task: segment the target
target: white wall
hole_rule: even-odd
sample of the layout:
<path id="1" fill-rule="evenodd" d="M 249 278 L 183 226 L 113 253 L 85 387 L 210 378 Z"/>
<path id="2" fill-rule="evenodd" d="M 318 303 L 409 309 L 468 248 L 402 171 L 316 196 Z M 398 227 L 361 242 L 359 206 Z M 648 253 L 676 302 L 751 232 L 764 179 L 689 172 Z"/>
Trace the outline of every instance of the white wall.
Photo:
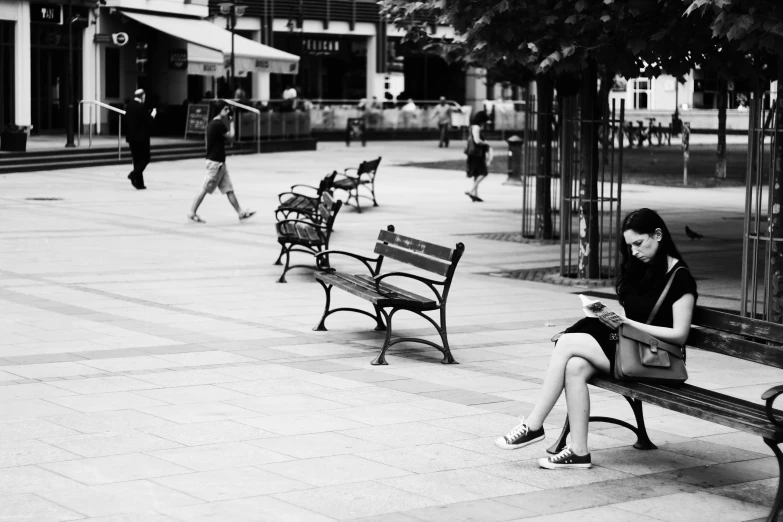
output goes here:
<path id="1" fill-rule="evenodd" d="M 15 124 L 21 126 L 31 126 L 31 51 L 30 16 L 29 3 L 18 1 L 16 5 L 16 21 L 14 34 L 15 54 L 15 62 L 14 66 L 15 76 Z"/>

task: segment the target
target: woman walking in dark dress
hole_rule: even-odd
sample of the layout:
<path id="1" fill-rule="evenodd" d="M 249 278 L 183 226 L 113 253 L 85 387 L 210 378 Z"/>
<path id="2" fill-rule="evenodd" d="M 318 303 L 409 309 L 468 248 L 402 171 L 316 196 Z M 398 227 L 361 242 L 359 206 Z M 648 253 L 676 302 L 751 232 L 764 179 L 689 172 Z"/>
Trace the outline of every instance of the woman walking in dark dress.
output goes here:
<path id="1" fill-rule="evenodd" d="M 520 448 L 545 439 L 543 423 L 565 388 L 566 394 L 568 417 L 571 428 L 571 444 L 556 455 L 539 459 L 539 466 L 549 469 L 590 468 L 591 461 L 587 443 L 590 403 L 587 381 L 597 373 L 613 375 L 618 326 L 628 324 L 661 340 L 677 345 L 683 345 L 688 336 L 693 310 L 698 295 L 695 281 L 677 249 L 662 218 L 654 211 L 644 208 L 627 214 L 621 229 L 625 242 L 619 246 L 621 255 L 620 273 L 615 288 L 626 315 L 619 314 L 619 321 L 615 322 L 601 318 L 584 318 L 566 330 L 557 340 L 544 381 L 541 394 L 530 415 L 506 435 L 498 438 L 495 443 L 499 448 L 511 450 Z M 645 323 L 674 270 L 673 283 L 651 325 Z"/>
<path id="2" fill-rule="evenodd" d="M 484 124 L 489 121 L 489 117 L 485 111 L 479 111 L 473 116 L 469 129 L 468 144 L 466 148 L 467 160 L 466 168 L 467 176 L 473 179 L 473 184 L 471 189 L 464 193 L 475 202 L 484 202 L 478 195 L 478 186 L 487 176 L 488 172 L 487 167 L 487 155 L 489 154 L 490 146 L 484 139 L 483 128 Z"/>

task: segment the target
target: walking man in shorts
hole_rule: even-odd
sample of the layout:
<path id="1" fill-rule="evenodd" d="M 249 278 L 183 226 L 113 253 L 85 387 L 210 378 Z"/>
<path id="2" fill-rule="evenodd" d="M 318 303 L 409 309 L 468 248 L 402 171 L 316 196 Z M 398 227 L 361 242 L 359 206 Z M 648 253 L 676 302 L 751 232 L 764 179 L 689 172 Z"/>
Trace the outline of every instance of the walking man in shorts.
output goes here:
<path id="1" fill-rule="evenodd" d="M 226 166 L 226 157 L 225 146 L 227 141 L 233 140 L 234 134 L 233 114 L 230 106 L 224 102 L 218 102 L 219 114 L 208 124 L 206 132 L 207 142 L 206 167 L 207 172 L 201 192 L 196 196 L 188 217 L 192 221 L 198 223 L 206 223 L 196 213 L 206 194 L 212 194 L 217 187 L 222 192 L 237 212 L 240 222 L 254 215 L 255 211 L 242 210 L 234 194 L 234 190 Z"/>

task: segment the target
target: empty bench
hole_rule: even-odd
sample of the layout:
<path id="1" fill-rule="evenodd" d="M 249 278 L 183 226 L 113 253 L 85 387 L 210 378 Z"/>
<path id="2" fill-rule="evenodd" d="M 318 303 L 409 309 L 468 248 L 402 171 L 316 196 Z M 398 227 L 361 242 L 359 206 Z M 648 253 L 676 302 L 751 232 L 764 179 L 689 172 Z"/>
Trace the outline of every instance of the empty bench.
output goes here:
<path id="1" fill-rule="evenodd" d="M 322 194 L 326 192 L 331 192 L 333 183 L 338 171 L 333 171 L 332 173 L 325 176 L 319 183 L 318 187 L 302 184 L 292 185 L 290 191 L 284 192 L 279 194 L 279 205 L 276 212 L 286 218 L 293 213 L 304 215 L 317 220 L 319 215 L 318 207 Z M 303 188 L 316 192 L 313 195 L 304 194 L 296 191 Z"/>
<path id="2" fill-rule="evenodd" d="M 290 209 L 285 213 L 279 209 L 274 213 L 278 219 L 282 216 L 286 218 L 276 222 L 277 239 L 282 248 L 275 265 L 280 265 L 284 255 L 285 257 L 285 264 L 283 272 L 277 282 L 286 283 L 285 275 L 288 271 L 295 268 L 306 268 L 316 270 L 321 270 L 329 267 L 328 256 L 315 257 L 315 265 L 290 265 L 291 253 L 296 252 L 306 253 L 311 256 L 328 249 L 335 219 L 342 205 L 341 201 L 333 199 L 329 192 L 323 192 L 318 202 L 318 212 L 314 215 L 307 212 L 300 212 Z M 292 214 L 297 215 L 299 219 L 291 219 L 287 217 Z"/>
<path id="3" fill-rule="evenodd" d="M 341 190 L 346 192 L 345 204 L 356 208 L 359 213 L 362 213 L 361 199 L 372 201 L 373 206 L 378 206 L 375 194 L 375 181 L 378 168 L 382 158 L 380 157 L 374 160 L 361 162 L 357 168 L 346 168 L 343 173 L 334 179 L 332 186 L 333 190 Z"/>
<path id="4" fill-rule="evenodd" d="M 620 394 L 629 402 L 636 419 L 636 427 L 621 420 L 604 417 L 590 417 L 590 421 L 613 423 L 630 429 L 638 436 L 634 447 L 641 450 L 657 449 L 647 434 L 643 418 L 642 403 L 647 403 L 762 437 L 765 444 L 770 447 L 776 458 L 781 472 L 776 497 L 767 521 L 776 521 L 783 502 L 783 482 L 783 454 L 778 446 L 783 440 L 783 412 L 773 408 L 773 403 L 783 392 L 783 385 L 773 387 L 764 392 L 760 397 L 766 404 L 755 403 L 714 391 L 687 384 L 677 387 L 615 380 L 607 376 L 597 376 L 588 381 L 591 385 Z M 692 326 L 686 346 L 776 368 L 783 368 L 783 325 L 746 318 L 697 306 L 693 313 Z M 570 428 L 567 420 L 557 441 L 546 451 L 556 454 L 564 447 Z"/>
<path id="5" fill-rule="evenodd" d="M 332 269 L 316 274 L 316 279 L 324 289 L 326 296 L 325 310 L 319 323 L 313 330 L 326 332 L 325 321 L 331 314 L 342 311 L 349 311 L 369 316 L 376 321 L 376 331 L 386 331 L 386 337 L 379 356 L 373 361 L 373 365 L 387 364 L 385 354 L 390 347 L 400 342 L 418 342 L 437 348 L 443 355 L 442 364 L 456 363 L 449 348 L 446 326 L 446 305 L 453 277 L 458 263 L 464 252 L 464 245 L 460 242 L 453 249 L 396 234 L 392 225 L 385 230 L 379 232 L 374 251 L 379 256 L 372 258 L 341 251 L 327 251 L 316 254 L 316 257 L 342 255 L 358 260 L 366 267 L 367 273 L 355 275 L 339 272 Z M 425 339 L 406 337 L 392 338 L 392 320 L 397 311 L 409 311 L 422 317 L 435 327 L 441 339 L 440 345 Z M 374 313 L 359 309 L 346 307 L 330 309 L 332 288 L 338 288 L 372 304 Z M 443 278 L 438 280 L 404 272 L 391 272 L 381 273 L 383 262 L 386 257 L 412 266 Z M 404 278 L 416 281 L 432 292 L 426 297 L 389 284 L 387 280 L 392 278 Z M 439 322 L 428 316 L 424 312 L 439 312 Z"/>

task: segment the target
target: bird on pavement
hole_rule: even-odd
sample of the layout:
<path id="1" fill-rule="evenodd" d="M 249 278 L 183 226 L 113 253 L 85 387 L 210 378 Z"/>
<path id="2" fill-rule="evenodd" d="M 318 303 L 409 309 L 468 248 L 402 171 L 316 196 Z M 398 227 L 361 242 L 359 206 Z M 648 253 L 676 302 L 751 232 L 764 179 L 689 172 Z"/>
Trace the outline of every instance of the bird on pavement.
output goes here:
<path id="1" fill-rule="evenodd" d="M 704 236 L 703 235 L 696 232 L 691 229 L 686 225 L 685 228 L 685 232 L 688 237 L 692 240 L 697 239 L 701 240 Z"/>

